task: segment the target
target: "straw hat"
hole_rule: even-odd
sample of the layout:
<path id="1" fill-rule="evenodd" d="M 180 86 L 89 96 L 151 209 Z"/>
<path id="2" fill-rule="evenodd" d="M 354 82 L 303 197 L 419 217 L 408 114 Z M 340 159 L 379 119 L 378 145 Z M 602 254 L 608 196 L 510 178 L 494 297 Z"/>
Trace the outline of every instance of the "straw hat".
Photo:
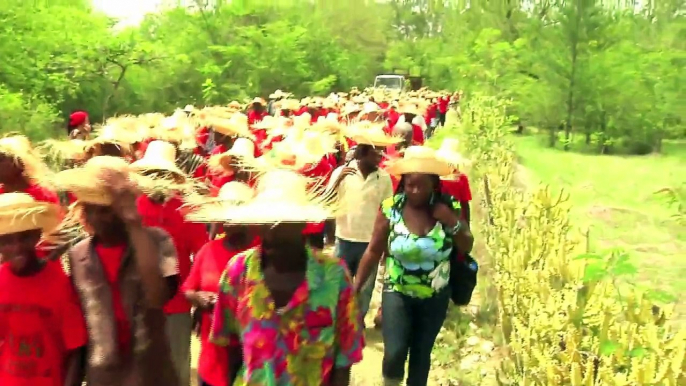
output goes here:
<path id="1" fill-rule="evenodd" d="M 280 110 L 288 110 L 295 111 L 299 109 L 300 107 L 300 101 L 295 99 L 287 99 L 280 101 L 279 106 Z"/>
<path id="2" fill-rule="evenodd" d="M 310 222 L 321 222 L 334 216 L 335 210 L 331 203 L 323 199 L 308 189 L 309 180 L 296 172 L 284 170 L 276 170 L 265 173 L 258 181 L 256 196 L 246 204 L 235 207 L 230 211 L 225 211 L 226 217 L 221 221 L 232 224 L 265 224 L 287 222 L 305 223 Z"/>
<path id="3" fill-rule="evenodd" d="M 185 180 L 185 173 L 176 166 L 176 148 L 170 143 L 157 140 L 149 143 L 149 144 L 144 155 L 140 160 L 133 162 L 130 166 L 132 170 L 140 172 L 151 171 L 159 171 L 171 173 L 177 178 L 181 180 Z"/>
<path id="4" fill-rule="evenodd" d="M 386 167 L 386 171 L 390 174 L 395 175 L 400 175 L 416 173 L 425 174 L 431 174 L 444 176 L 452 174 L 452 167 L 445 161 L 439 158 L 435 151 L 429 147 L 421 146 L 411 146 L 406 149 L 403 157 L 393 161 Z"/>
<path id="5" fill-rule="evenodd" d="M 241 110 L 243 106 L 242 107 L 241 103 L 235 100 L 233 100 L 227 106 L 230 111 L 237 111 Z"/>
<path id="6" fill-rule="evenodd" d="M 45 235 L 50 233 L 56 229 L 60 222 L 60 209 L 58 205 L 45 202 L 36 201 L 31 195 L 24 193 L 6 193 L 0 195 L 0 235 L 4 235 L 23 232 L 28 230 L 41 229 Z"/>
<path id="7" fill-rule="evenodd" d="M 276 127 L 279 125 L 280 121 L 278 118 L 270 115 L 267 115 L 260 121 L 253 124 L 252 127 L 255 129 L 271 129 Z"/>
<path id="8" fill-rule="evenodd" d="M 68 191 L 74 194 L 79 202 L 97 205 L 108 206 L 112 204 L 112 197 L 103 186 L 100 179 L 102 172 L 106 170 L 111 170 L 126 173 L 133 182 L 137 184 L 140 188 L 144 188 L 146 181 L 151 181 L 144 177 L 134 174 L 129 164 L 123 159 L 119 157 L 105 156 L 96 156 L 87 161 L 82 167 L 63 171 L 58 173 L 54 177 L 54 184 L 61 189 Z"/>
<path id="9" fill-rule="evenodd" d="M 422 114 L 418 107 L 414 104 L 404 104 L 399 107 L 398 112 L 403 114 L 407 114 L 422 115 Z"/>
<path id="10" fill-rule="evenodd" d="M 341 110 L 341 115 L 345 116 L 362 111 L 361 107 L 357 104 L 353 102 L 347 102 L 343 108 Z"/>
<path id="11" fill-rule="evenodd" d="M 255 148 L 255 144 L 252 140 L 245 138 L 237 138 L 230 149 L 223 153 L 211 156 L 207 163 L 211 170 L 217 170 L 228 171 L 233 169 L 232 163 L 235 158 L 239 158 L 243 163 L 244 161 L 254 159 Z"/>
<path id="12" fill-rule="evenodd" d="M 285 92 L 279 89 L 277 89 L 274 93 L 270 94 L 269 97 L 271 99 L 276 99 L 285 98 L 291 96 L 292 94 Z"/>
<path id="13" fill-rule="evenodd" d="M 254 137 L 250 131 L 248 125 L 248 119 L 246 115 L 241 113 L 235 113 L 228 119 L 212 116 L 206 117 L 205 121 L 206 125 L 210 126 L 218 133 L 228 136 L 240 136 L 250 138 Z"/>
<path id="14" fill-rule="evenodd" d="M 0 138 L 0 154 L 7 156 L 20 162 L 24 169 L 24 173 L 25 177 L 32 181 L 37 182 L 45 178 L 49 170 L 46 165 L 42 162 L 41 158 L 37 151 L 33 148 L 30 141 L 26 136 L 20 135 L 13 135 Z"/>
<path id="15" fill-rule="evenodd" d="M 468 160 L 463 157 L 459 151 L 459 140 L 456 138 L 445 138 L 442 142 L 440 148 L 436 151 L 436 155 L 443 160 L 454 166 L 459 166 L 468 162 Z"/>
<path id="16" fill-rule="evenodd" d="M 185 200 L 195 208 L 184 217 L 189 221 L 196 222 L 211 222 L 209 223 L 224 222 L 229 216 L 234 208 L 252 200 L 255 196 L 255 190 L 245 183 L 235 181 L 231 181 L 223 185 L 220 189 L 217 196 L 212 198 L 203 197 L 196 199 L 190 197 Z"/>
<path id="17" fill-rule="evenodd" d="M 362 144 L 371 145 L 375 147 L 385 147 L 397 144 L 403 141 L 404 138 L 387 135 L 384 131 L 385 124 L 381 123 L 372 123 L 368 121 L 363 121 L 351 126 L 350 126 L 346 135 L 352 139 L 355 143 Z"/>
<path id="18" fill-rule="evenodd" d="M 259 97 L 255 97 L 251 102 L 251 104 L 257 103 L 264 106 L 265 105 L 267 104 L 265 100 L 263 98 Z"/>

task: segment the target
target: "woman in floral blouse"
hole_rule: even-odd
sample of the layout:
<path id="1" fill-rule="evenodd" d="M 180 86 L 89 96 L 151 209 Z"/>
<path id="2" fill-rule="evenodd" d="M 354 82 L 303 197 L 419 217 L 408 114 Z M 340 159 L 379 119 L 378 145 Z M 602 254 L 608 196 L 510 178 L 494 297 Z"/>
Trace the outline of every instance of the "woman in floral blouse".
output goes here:
<path id="1" fill-rule="evenodd" d="M 351 366 L 361 360 L 364 343 L 358 309 L 350 277 L 342 260 L 327 256 L 307 245 L 303 240 L 302 233 L 306 223 L 323 221 L 332 216 L 332 211 L 307 192 L 308 179 L 294 172 L 282 170 L 266 173 L 258 182 L 258 194 L 251 202 L 231 210 L 228 223 L 253 225 L 261 229 L 261 245 L 237 255 L 230 261 L 220 280 L 210 339 L 218 345 L 228 346 L 231 372 L 228 383 L 238 386 L 349 386 Z"/>
<path id="2" fill-rule="evenodd" d="M 405 152 L 404 157 L 387 166 L 389 173 L 401 176 L 395 195 L 385 200 L 377 217 L 371 241 L 362 259 L 356 275 L 355 289 L 359 290 L 384 252 L 388 250 L 382 300 L 385 321 L 382 326 L 384 349 L 382 371 L 385 385 L 399 385 L 404 379 L 405 363 L 409 355 L 407 386 L 426 386 L 431 362 L 430 355 L 437 335 L 446 316 L 450 295 L 448 284 L 450 273 L 450 257 L 453 247 L 465 253 L 472 249 L 473 238 L 467 224 L 459 217 L 459 204 L 448 196 L 441 194 L 439 176 L 450 174 L 452 170 L 449 164 L 437 158 L 434 150 L 421 146 L 411 146 Z"/>

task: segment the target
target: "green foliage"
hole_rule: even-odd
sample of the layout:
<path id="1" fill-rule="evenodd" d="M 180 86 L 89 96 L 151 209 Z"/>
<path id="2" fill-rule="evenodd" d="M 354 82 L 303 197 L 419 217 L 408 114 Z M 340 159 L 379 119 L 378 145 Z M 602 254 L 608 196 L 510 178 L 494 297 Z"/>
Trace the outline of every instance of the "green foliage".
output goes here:
<path id="1" fill-rule="evenodd" d="M 0 11 L 0 53 L 3 59 L 0 77 L 3 93 L 19 93 L 24 101 L 41 100 L 66 116 L 72 109 L 87 109 L 95 122 L 111 115 L 154 111 L 169 112 L 180 105 L 225 103 L 284 89 L 301 96 L 368 86 L 378 73 L 399 71 L 424 78 L 423 83 L 435 89 L 463 89 L 468 97 L 477 93 L 509 99 L 508 115 L 518 117 L 520 124 L 547 130 L 549 144 L 567 147 L 580 136 L 590 152 L 642 154 L 661 150 L 662 139 L 681 138 L 686 134 L 684 111 L 686 73 L 686 22 L 678 11 L 683 2 L 668 0 L 636 10 L 633 3 L 538 1 L 483 2 L 419 0 L 370 1 L 366 0 L 333 1 L 196 1 L 193 8 L 169 8 L 147 16 L 139 26 L 121 27 L 104 15 L 94 12 L 88 1 L 29 2 L 9 0 Z"/>

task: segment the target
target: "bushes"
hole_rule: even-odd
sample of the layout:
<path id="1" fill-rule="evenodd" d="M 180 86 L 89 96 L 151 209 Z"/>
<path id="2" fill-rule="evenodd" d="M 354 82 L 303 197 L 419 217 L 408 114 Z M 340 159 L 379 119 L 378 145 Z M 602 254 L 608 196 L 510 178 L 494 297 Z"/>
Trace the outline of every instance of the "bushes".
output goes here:
<path id="1" fill-rule="evenodd" d="M 56 126 L 60 119 L 56 109 L 51 105 L 39 99 L 19 93 L 15 93 L 11 92 L 0 83 L 0 132 L 2 135 L 13 132 L 21 133 L 36 141 L 54 137 L 57 132 L 50 130 L 52 128 L 56 130 Z"/>
<path id="2" fill-rule="evenodd" d="M 686 385 L 686 329 L 676 330 L 669 322 L 672 306 L 659 303 L 658 294 L 638 290 L 625 281 L 636 271 L 627 255 L 617 250 L 605 255 L 579 254 L 579 244 L 572 234 L 566 195 L 562 192 L 551 192 L 546 188 L 540 188 L 527 195 L 512 188 L 515 155 L 506 140 L 505 106 L 494 98 L 472 98 L 463 108 L 463 117 L 473 117 L 473 121 L 463 123 L 459 130 L 473 161 L 473 186 L 488 186 L 488 196 L 483 199 L 488 214 L 481 234 L 494 261 L 495 273 L 494 281 L 499 293 L 499 321 L 507 346 L 507 356 L 499 369 L 498 382 L 503 385 Z"/>

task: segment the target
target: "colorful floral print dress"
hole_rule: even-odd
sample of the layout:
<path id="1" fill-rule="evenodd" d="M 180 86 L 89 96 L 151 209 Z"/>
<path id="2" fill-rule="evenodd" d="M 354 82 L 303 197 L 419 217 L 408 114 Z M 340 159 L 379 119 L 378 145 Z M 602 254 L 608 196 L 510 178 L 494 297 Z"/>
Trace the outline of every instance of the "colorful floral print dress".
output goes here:
<path id="1" fill-rule="evenodd" d="M 386 260 L 386 268 L 383 288 L 387 291 L 393 291 L 417 298 L 428 298 L 448 284 L 450 269 L 449 259 L 453 246 L 452 238 L 447 236 L 441 224 L 437 222 L 433 229 L 425 236 L 421 237 L 411 233 L 406 226 L 402 214 L 402 210 L 405 200 L 405 194 L 398 194 L 383 201 L 381 207 L 382 212 L 390 222 L 390 231 L 388 243 L 389 254 Z M 453 208 L 458 209 L 460 204 L 453 200 Z"/>
<path id="2" fill-rule="evenodd" d="M 309 260 L 307 266 L 306 278 L 285 307 L 278 310 L 265 283 L 260 263 L 260 248 L 254 248 L 237 255 L 231 260 L 223 274 L 219 284 L 220 290 L 214 316 L 210 340 L 220 345 L 241 344 L 243 349 L 243 365 L 234 386 L 318 386 L 328 384 L 333 368 L 347 368 L 362 360 L 364 341 L 358 309 L 349 275 L 342 260 L 331 258 L 308 248 Z"/>

